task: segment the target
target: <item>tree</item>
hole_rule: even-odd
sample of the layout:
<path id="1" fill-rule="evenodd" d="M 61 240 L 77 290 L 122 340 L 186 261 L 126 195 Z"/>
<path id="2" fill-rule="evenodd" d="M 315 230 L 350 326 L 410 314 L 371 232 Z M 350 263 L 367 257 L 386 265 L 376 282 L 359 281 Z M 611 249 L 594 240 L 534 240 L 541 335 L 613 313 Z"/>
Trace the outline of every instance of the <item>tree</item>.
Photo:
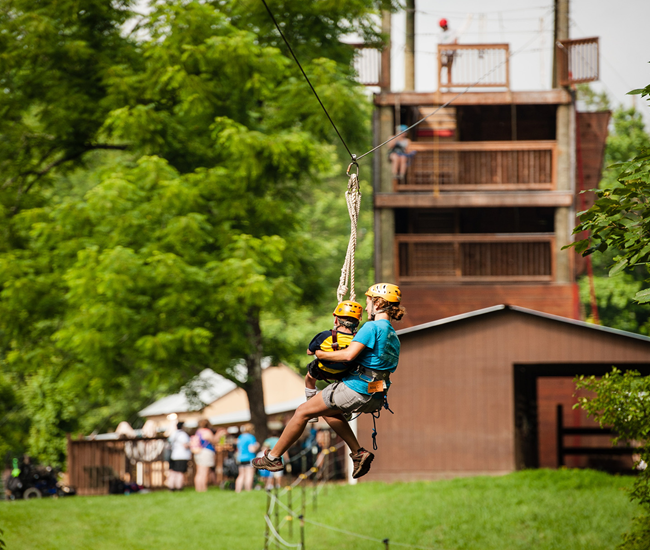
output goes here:
<path id="1" fill-rule="evenodd" d="M 624 536 L 624 542 L 619 548 L 626 550 L 645 550 L 650 539 L 650 465 L 650 399 L 650 376 L 643 377 L 636 371 L 622 372 L 614 368 L 611 373 L 606 374 L 602 379 L 582 376 L 576 379 L 577 389 L 585 389 L 595 393 L 594 398 L 578 397 L 578 406 L 583 408 L 603 426 L 612 426 L 617 435 L 613 441 L 627 440 L 635 443 L 638 447 L 639 463 L 639 474 L 635 481 L 632 496 L 642 506 L 643 514 L 635 519 L 632 530 Z"/>
<path id="2" fill-rule="evenodd" d="M 610 246 L 604 253 L 595 254 L 592 258 L 598 313 L 601 322 L 607 326 L 644 334 L 648 334 L 650 313 L 645 306 L 634 302 L 633 297 L 641 289 L 646 271 L 644 266 L 638 266 L 612 278 L 608 277 L 609 268 L 615 263 L 612 259 L 620 253 Z M 613 112 L 611 129 L 606 143 L 603 178 L 598 186 L 602 189 L 608 189 L 619 185 L 617 181 L 618 172 L 616 165 L 633 158 L 642 147 L 650 147 L 650 137 L 645 130 L 641 115 L 637 110 L 620 107 Z M 591 307 L 588 280 L 584 277 L 579 281 L 581 301 L 589 313 Z M 601 100 L 595 105 L 606 106 L 606 101 Z"/>
<path id="3" fill-rule="evenodd" d="M 121 30 L 121 26 L 132 14 L 130 10 L 131 0 L 87 0 L 81 7 L 78 1 L 66 0 L 53 3 L 45 0 L 4 0 L 0 7 L 0 93 L 0 206 L 0 224 L 7 225 L 7 218 L 22 208 L 42 203 L 40 193 L 30 193 L 37 184 L 47 185 L 56 172 L 78 165 L 84 154 L 92 150 L 122 148 L 120 144 L 106 143 L 98 133 L 110 108 L 106 103 L 108 81 L 114 69 L 123 65 L 137 63 L 138 57 Z M 7 246 L 5 242 L 0 242 L 0 250 Z"/>
<path id="4" fill-rule="evenodd" d="M 588 236 L 569 245 L 585 256 L 590 255 L 597 251 L 602 253 L 609 249 L 615 251 L 609 275 L 613 276 L 626 269 L 631 270 L 642 265 L 647 271 L 650 264 L 650 243 L 647 238 L 650 221 L 648 206 L 650 197 L 650 137 L 645 133 L 641 117 L 634 109 L 628 110 L 620 109 L 615 113 L 614 120 L 615 135 L 609 137 L 606 152 L 606 161 L 614 161 L 608 174 L 616 174 L 615 179 L 606 174 L 600 189 L 595 190 L 596 200 L 593 206 L 585 212 L 579 213 L 580 223 L 574 230 L 574 234 L 585 232 Z M 650 301 L 650 290 L 640 290 L 635 295 L 635 299 L 642 303 Z M 650 87 L 630 92 L 650 96 Z"/>
<path id="5" fill-rule="evenodd" d="M 21 198 L 5 196 L 8 235 L 0 259 L 0 361 L 18 384 L 17 396 L 30 417 L 30 450 L 53 464 L 62 462 L 65 432 L 105 428 L 210 365 L 246 389 L 258 437 L 265 437 L 266 425 L 261 386 L 261 356 L 286 356 L 288 343 L 276 326 L 286 326 L 294 311 L 322 294 L 322 280 L 313 256 L 328 261 L 301 232 L 307 222 L 301 217 L 314 185 L 331 174 L 336 158 L 330 132 L 308 87 L 296 79 L 296 68 L 283 52 L 267 44 L 269 37 L 255 31 L 244 13 L 234 17 L 236 3 L 158 2 L 151 13 L 139 22 L 145 38 L 116 36 L 123 53 L 118 63 L 107 59 L 100 77 L 89 69 L 89 78 L 102 81 L 94 111 L 79 111 L 88 115 L 88 131 L 79 142 L 91 145 L 78 155 L 57 148 L 55 165 L 42 175 L 25 172 L 19 158 L 10 168 L 23 179 Z M 350 77 L 350 66 L 312 54 L 303 64 L 350 146 L 362 146 L 368 135 L 369 106 Z M 311 24 L 323 26 L 314 36 L 338 35 L 358 13 L 372 13 L 373 2 L 341 2 L 335 19 L 315 14 Z M 40 128 L 42 109 L 58 109 L 58 96 L 21 99 L 20 120 L 32 117 Z M 58 7 L 42 2 L 34 18 L 56 19 Z M 31 66 L 15 55 L 15 74 L 27 74 Z M 121 11 L 105 29 L 108 36 L 125 19 Z M 327 51 L 352 51 L 349 47 L 332 39 Z M 243 360 L 247 372 L 243 379 L 237 376 L 234 367 Z M 300 51 L 309 52 L 315 43 L 305 36 Z M 301 3 L 303 14 L 322 9 Z M 117 151 L 96 152 L 98 142 Z M 20 16 L 27 21 L 31 16 L 24 3 Z M 4 149 L 7 164 L 12 156 Z"/>

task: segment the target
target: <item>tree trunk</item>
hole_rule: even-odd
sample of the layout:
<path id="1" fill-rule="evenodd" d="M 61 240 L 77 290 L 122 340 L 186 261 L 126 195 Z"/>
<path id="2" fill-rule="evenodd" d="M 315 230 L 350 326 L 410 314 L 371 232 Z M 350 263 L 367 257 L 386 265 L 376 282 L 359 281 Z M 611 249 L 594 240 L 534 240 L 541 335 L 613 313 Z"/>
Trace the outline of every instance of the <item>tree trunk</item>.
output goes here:
<path id="1" fill-rule="evenodd" d="M 262 370 L 261 363 L 263 355 L 262 337 L 259 319 L 259 310 L 253 309 L 248 312 L 248 338 L 250 346 L 249 351 L 245 358 L 248 377 L 246 382 L 243 386 L 248 398 L 251 417 L 251 421 L 254 427 L 254 434 L 257 440 L 261 444 L 268 436 L 267 417 L 264 406 L 264 394 L 262 382 Z"/>

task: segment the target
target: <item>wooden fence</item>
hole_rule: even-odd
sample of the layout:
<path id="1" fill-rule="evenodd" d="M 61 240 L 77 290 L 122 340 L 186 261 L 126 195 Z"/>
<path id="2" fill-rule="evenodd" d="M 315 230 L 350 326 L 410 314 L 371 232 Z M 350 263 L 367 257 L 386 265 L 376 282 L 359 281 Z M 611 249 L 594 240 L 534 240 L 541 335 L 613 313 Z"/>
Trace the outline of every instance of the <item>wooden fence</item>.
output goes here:
<path id="1" fill-rule="evenodd" d="M 396 259 L 400 282 L 426 282 L 463 281 L 467 282 L 508 281 L 552 281 L 554 277 L 554 235 L 550 233 L 531 234 L 485 235 L 476 234 L 434 235 L 410 234 L 396 235 Z"/>
<path id="2" fill-rule="evenodd" d="M 80 495 L 95 495 L 108 494 L 112 484 L 119 480 L 128 483 L 135 483 L 148 489 L 156 489 L 165 487 L 166 474 L 168 469 L 168 463 L 162 460 L 165 438 L 151 438 L 108 440 L 73 440 L 68 437 L 68 464 L 69 484 L 74 487 Z M 223 460 L 232 449 L 232 446 L 222 446 L 217 448 L 216 466 L 216 483 L 223 483 Z M 185 478 L 185 485 L 193 485 L 194 465 L 191 460 Z"/>
<path id="3" fill-rule="evenodd" d="M 405 180 L 397 183 L 395 191 L 418 191 L 431 190 L 437 185 L 442 190 L 456 191 L 489 190 L 550 190 L 555 188 L 556 142 L 548 140 L 535 141 L 471 142 L 448 142 L 444 143 L 418 142 L 412 143 L 409 150 L 416 153 L 411 161 Z"/>

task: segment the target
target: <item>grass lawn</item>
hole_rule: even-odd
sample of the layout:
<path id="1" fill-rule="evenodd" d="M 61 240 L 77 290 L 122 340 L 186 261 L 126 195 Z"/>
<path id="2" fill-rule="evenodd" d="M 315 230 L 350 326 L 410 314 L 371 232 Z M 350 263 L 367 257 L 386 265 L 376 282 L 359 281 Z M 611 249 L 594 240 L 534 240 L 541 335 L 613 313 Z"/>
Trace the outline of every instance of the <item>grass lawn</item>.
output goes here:
<path id="1" fill-rule="evenodd" d="M 634 480 L 586 470 L 531 470 L 500 477 L 481 477 L 432 482 L 393 483 L 362 483 L 356 486 L 329 486 L 326 494 L 319 493 L 317 511 L 307 506 L 306 519 L 377 539 L 390 538 L 391 548 L 402 548 L 395 543 L 450 550 L 613 549 L 618 543 L 636 511 L 626 492 Z M 143 495 L 63 498 L 8 502 L 0 502 L 0 524 L 8 550 L 25 549 L 97 550 L 140 549 L 144 550 L 225 549 L 263 549 L 265 494 L 260 491 L 242 494 L 214 489 L 202 494 L 187 489 L 180 493 L 157 492 Z M 305 549 L 382 550 L 385 545 L 307 524 Z M 294 509 L 300 501 L 300 491 L 294 491 Z M 306 494 L 311 505 L 311 486 Z M 293 541 L 298 542 L 296 527 Z"/>

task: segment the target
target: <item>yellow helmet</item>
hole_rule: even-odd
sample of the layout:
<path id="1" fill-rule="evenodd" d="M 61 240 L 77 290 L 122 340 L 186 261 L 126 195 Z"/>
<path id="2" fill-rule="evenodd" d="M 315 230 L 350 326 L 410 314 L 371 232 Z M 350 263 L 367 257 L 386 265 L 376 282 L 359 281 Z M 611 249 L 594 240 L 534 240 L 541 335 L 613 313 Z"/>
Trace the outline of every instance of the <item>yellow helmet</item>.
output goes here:
<path id="1" fill-rule="evenodd" d="M 366 296 L 375 297 L 380 297 L 391 303 L 400 303 L 401 299 L 401 292 L 398 286 L 390 283 L 377 283 L 379 284 L 372 285 L 365 294 Z"/>
<path id="2" fill-rule="evenodd" d="M 356 302 L 350 300 L 346 300 L 338 304 L 333 313 L 333 315 L 337 316 L 346 317 L 351 317 L 356 319 L 360 321 L 362 319 L 363 309 L 362 305 Z"/>

